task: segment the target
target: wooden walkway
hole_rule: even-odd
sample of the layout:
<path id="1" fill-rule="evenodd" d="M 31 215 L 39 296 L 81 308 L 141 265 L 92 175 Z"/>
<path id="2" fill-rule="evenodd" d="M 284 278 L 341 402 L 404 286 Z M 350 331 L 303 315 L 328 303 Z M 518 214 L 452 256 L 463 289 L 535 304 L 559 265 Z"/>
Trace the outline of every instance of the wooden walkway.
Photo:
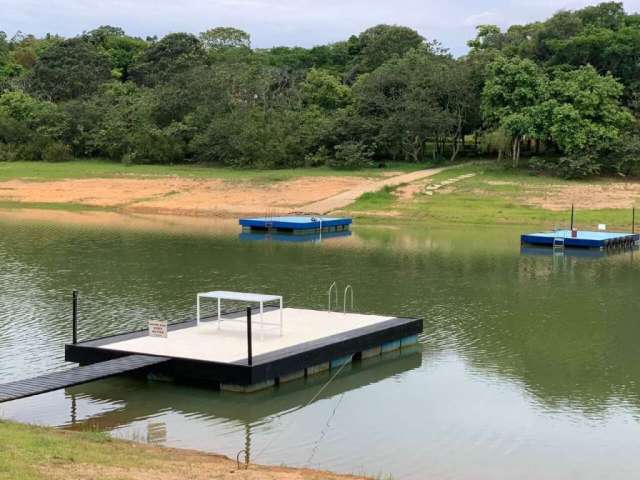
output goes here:
<path id="1" fill-rule="evenodd" d="M 162 363 L 170 359 L 164 357 L 141 355 L 130 355 L 85 366 L 76 367 L 65 371 L 55 372 L 28 379 L 13 382 L 0 385 L 0 403 L 36 395 L 117 375 L 141 369 Z"/>

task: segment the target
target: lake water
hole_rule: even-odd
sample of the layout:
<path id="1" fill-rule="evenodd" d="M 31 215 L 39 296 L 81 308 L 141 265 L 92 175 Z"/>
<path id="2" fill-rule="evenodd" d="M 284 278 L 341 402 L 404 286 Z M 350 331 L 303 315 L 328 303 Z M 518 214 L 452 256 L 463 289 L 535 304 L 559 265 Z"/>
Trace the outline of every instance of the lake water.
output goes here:
<path id="1" fill-rule="evenodd" d="M 194 315 L 194 292 L 223 289 L 283 294 L 288 306 L 323 309 L 329 284 L 354 285 L 356 311 L 425 318 L 419 353 L 354 365 L 340 374 L 315 403 L 301 409 L 329 378 L 320 376 L 252 395 L 238 395 L 139 379 L 115 378 L 0 405 L 1 417 L 71 429 L 100 428 L 120 438 L 227 454 L 234 458 L 240 450 L 248 450 L 252 461 L 412 479 L 541 479 L 635 479 L 640 469 L 640 251 L 600 256 L 552 256 L 549 251 L 520 252 L 518 227 L 355 226 L 353 236 L 314 243 L 285 243 L 241 240 L 235 225 L 212 223 L 205 228 L 132 228 L 66 225 L 0 219 L 0 383 L 65 368 L 62 345 L 70 340 L 70 290 L 80 289 L 80 337 L 86 338 L 143 327 L 148 319 L 175 319 Z"/>

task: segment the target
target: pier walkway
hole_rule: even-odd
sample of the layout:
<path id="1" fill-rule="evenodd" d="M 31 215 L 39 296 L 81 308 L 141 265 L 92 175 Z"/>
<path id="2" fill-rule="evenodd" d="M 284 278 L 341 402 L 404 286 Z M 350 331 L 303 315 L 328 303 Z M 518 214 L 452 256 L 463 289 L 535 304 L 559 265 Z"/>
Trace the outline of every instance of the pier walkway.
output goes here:
<path id="1" fill-rule="evenodd" d="M 4 384 L 0 384 L 0 403 L 40 394 L 113 376 L 124 373 L 128 373 L 162 363 L 170 359 L 165 357 L 142 355 L 128 355 L 117 358 L 84 366 L 75 367 L 64 371 L 49 373 L 36 377 Z"/>

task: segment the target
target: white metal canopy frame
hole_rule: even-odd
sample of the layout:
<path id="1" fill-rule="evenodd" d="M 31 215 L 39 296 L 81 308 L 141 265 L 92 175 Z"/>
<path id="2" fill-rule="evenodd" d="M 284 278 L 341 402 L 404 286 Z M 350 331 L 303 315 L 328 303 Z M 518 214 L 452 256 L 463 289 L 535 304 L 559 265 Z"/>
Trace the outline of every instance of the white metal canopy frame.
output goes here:
<path id="1" fill-rule="evenodd" d="M 200 324 L 201 311 L 200 306 L 201 298 L 206 299 L 217 299 L 217 314 L 218 328 L 220 328 L 222 320 L 221 315 L 221 300 L 228 300 L 254 303 L 258 303 L 260 307 L 260 322 L 264 325 L 264 303 L 270 302 L 279 301 L 280 327 L 281 335 L 283 330 L 283 297 L 279 295 L 271 295 L 252 293 L 225 291 L 212 291 L 197 294 L 197 321 L 196 325 Z"/>

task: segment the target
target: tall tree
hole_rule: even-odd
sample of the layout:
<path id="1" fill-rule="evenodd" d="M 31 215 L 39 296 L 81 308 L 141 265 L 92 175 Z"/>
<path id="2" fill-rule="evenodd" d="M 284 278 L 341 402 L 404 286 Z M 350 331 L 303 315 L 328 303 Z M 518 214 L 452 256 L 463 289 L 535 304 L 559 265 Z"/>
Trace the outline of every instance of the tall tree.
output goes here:
<path id="1" fill-rule="evenodd" d="M 514 168 L 518 166 L 522 141 L 533 131 L 535 117 L 532 109 L 545 98 L 545 78 L 540 68 L 531 60 L 498 56 L 488 67 L 487 78 L 482 95 L 482 109 L 486 125 L 493 128 L 500 128 L 508 132 L 511 138 L 511 156 Z"/>
<path id="2" fill-rule="evenodd" d="M 387 61 L 395 57 L 400 57 L 412 49 L 422 46 L 425 42 L 424 38 L 417 32 L 411 28 L 394 25 L 385 25 L 381 24 L 363 31 L 357 38 L 357 43 L 353 48 L 356 53 L 353 66 L 349 74 L 349 78 L 353 81 L 358 74 L 371 72 Z"/>
<path id="3" fill-rule="evenodd" d="M 81 38 L 75 38 L 54 44 L 42 53 L 34 65 L 31 84 L 32 91 L 44 98 L 55 101 L 67 100 L 94 93 L 100 85 L 110 79 L 110 70 L 109 59 L 95 48 L 92 44 Z"/>
<path id="4" fill-rule="evenodd" d="M 186 33 L 173 33 L 167 35 L 157 42 L 153 44 L 140 55 L 130 69 L 130 76 L 138 85 L 153 86 L 167 81 L 176 75 L 181 74 L 196 66 L 205 64 L 206 54 L 201 42 L 196 36 Z"/>

